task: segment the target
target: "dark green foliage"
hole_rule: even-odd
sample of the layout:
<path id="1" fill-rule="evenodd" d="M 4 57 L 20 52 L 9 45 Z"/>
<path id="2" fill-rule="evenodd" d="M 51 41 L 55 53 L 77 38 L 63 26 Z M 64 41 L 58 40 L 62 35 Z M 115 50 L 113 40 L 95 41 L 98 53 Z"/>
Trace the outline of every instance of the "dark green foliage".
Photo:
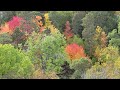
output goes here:
<path id="1" fill-rule="evenodd" d="M 75 12 L 73 11 L 53 11 L 49 12 L 49 15 L 50 19 L 55 26 L 57 28 L 61 31 L 59 32 L 63 32 L 64 30 L 64 28 L 66 21 L 70 21 L 68 22 L 72 23 L 72 18 Z"/>
<path id="2" fill-rule="evenodd" d="M 93 36 L 94 36 L 97 25 L 98 26 L 102 27 L 106 34 L 109 34 L 107 33 L 113 30 L 113 29 L 117 27 L 117 23 L 116 16 L 115 16 L 113 11 L 92 11 L 87 14 L 86 15 L 83 19 L 83 24 L 82 24 L 84 28 L 83 33 L 82 31 L 82 36 L 85 41 L 85 49 L 87 54 L 91 56 L 92 54 L 93 56 L 94 50 L 93 46 L 95 45 L 95 44 Z"/>
<path id="3" fill-rule="evenodd" d="M 12 37 L 7 33 L 3 33 L 5 34 L 1 34 L 0 37 L 0 43 L 3 44 L 7 44 L 12 42 Z"/>
<path id="4" fill-rule="evenodd" d="M 119 29 L 120 25 L 120 22 L 118 25 L 118 30 L 116 29 L 112 30 L 114 31 L 109 32 L 108 36 L 109 42 L 109 44 L 113 46 L 117 46 L 119 49 L 119 54 L 120 52 L 120 27 Z"/>
<path id="5" fill-rule="evenodd" d="M 14 32 L 11 36 L 12 36 L 13 44 L 16 46 L 18 46 L 18 44 L 23 43 L 24 45 L 25 42 L 23 38 L 22 37 L 26 34 L 22 32 L 21 32 L 19 28 L 16 28 Z"/>
<path id="6" fill-rule="evenodd" d="M 82 20 L 88 12 L 86 11 L 78 11 L 78 12 L 74 14 L 72 21 L 72 29 L 73 27 L 72 31 L 76 34 L 78 34 L 81 38 L 82 36 L 83 27 L 82 24 Z"/>
<path id="7" fill-rule="evenodd" d="M 74 35 L 73 37 L 68 40 L 68 42 L 69 44 L 76 43 L 76 44 L 84 46 L 84 42 L 83 42 L 82 38 L 78 37 L 80 36 Z"/>
<path id="8" fill-rule="evenodd" d="M 16 11 L 0 11 L 0 24 L 2 24 L 12 19 L 12 17 L 16 15 Z"/>
<path id="9" fill-rule="evenodd" d="M 16 12 L 17 16 L 22 17 L 26 20 L 28 21 L 36 17 L 37 16 L 39 16 L 43 15 L 43 14 L 37 11 L 18 11 Z"/>
<path id="10" fill-rule="evenodd" d="M 62 68 L 59 74 L 56 75 L 58 75 L 60 79 L 70 79 L 71 75 L 74 73 L 74 69 L 70 69 L 70 68 L 69 64 L 66 60 L 62 66 L 61 65 Z"/>

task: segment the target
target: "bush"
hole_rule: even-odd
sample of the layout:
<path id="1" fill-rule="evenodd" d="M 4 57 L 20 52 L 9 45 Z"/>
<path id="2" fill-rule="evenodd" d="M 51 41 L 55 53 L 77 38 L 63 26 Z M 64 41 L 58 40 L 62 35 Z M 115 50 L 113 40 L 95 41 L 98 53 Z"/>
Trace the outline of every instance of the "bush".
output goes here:
<path id="1" fill-rule="evenodd" d="M 82 59 L 78 60 L 75 61 L 70 64 L 71 68 L 75 70 L 75 71 L 71 77 L 71 78 L 76 79 L 80 79 L 84 77 L 84 75 L 88 68 L 89 69 L 92 65 L 92 64 L 90 60 L 86 58 L 80 58 Z"/>
<path id="2" fill-rule="evenodd" d="M 64 26 L 66 22 L 66 21 L 70 21 L 70 24 L 72 22 L 72 18 L 74 14 L 74 12 L 72 11 L 50 11 L 49 14 L 50 19 L 53 23 L 55 26 L 55 27 L 59 29 L 61 33 L 64 31 Z"/>
<path id="3" fill-rule="evenodd" d="M 10 78 L 8 79 L 12 78 L 10 79 L 19 78 L 30 78 L 34 69 L 33 65 L 30 60 L 24 53 L 19 50 L 14 48 L 13 46 L 9 44 L 5 44 L 5 45 L 0 44 L 0 78 Z"/>

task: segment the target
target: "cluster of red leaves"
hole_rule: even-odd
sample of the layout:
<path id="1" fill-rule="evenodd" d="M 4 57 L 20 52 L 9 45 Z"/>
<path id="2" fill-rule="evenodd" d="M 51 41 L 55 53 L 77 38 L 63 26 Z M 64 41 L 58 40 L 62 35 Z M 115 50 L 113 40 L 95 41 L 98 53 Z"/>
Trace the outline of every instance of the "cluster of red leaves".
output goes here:
<path id="1" fill-rule="evenodd" d="M 72 37 L 73 37 L 73 35 L 72 30 L 71 30 L 69 21 L 67 21 L 65 25 L 64 34 L 67 40 Z"/>
<path id="2" fill-rule="evenodd" d="M 87 56 L 85 55 L 84 51 L 84 48 L 83 47 L 78 45 L 74 43 L 73 44 L 67 45 L 67 48 L 66 46 L 65 50 L 68 55 L 71 61 L 72 60 L 79 59 Z"/>
<path id="3" fill-rule="evenodd" d="M 14 32 L 17 27 L 18 27 L 22 30 L 19 31 L 24 32 L 30 33 L 32 28 L 28 23 L 27 25 L 26 19 L 25 21 L 22 17 L 14 16 L 11 20 L 5 23 L 5 25 L 1 26 L 0 30 L 1 28 L 0 33 L 0 34 L 4 33 L 8 33 L 7 32 L 11 34 Z"/>
<path id="4" fill-rule="evenodd" d="M 21 20 L 22 22 L 23 18 L 16 16 L 15 16 L 12 18 L 13 19 L 8 22 L 9 27 L 11 30 L 15 30 L 15 28 L 20 26 L 21 24 Z"/>
<path id="5" fill-rule="evenodd" d="M 2 25 L 0 28 L 0 34 L 4 33 L 8 33 L 12 34 L 14 32 L 15 28 L 20 26 L 21 25 L 21 21 L 24 19 L 16 16 L 15 16 L 11 19 L 13 20 L 9 20 L 11 21 L 5 23 L 5 25 Z"/>

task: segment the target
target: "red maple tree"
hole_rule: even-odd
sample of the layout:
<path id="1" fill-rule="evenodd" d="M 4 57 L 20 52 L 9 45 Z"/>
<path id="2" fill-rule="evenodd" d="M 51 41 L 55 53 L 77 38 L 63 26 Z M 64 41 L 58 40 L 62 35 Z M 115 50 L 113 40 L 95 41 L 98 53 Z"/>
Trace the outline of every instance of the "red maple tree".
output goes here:
<path id="1" fill-rule="evenodd" d="M 15 30 L 15 28 L 20 26 L 21 25 L 21 21 L 25 19 L 22 18 L 17 16 L 15 16 L 11 19 L 13 20 L 11 20 L 8 22 L 7 22 L 9 26 L 9 27 L 11 30 Z"/>
<path id="2" fill-rule="evenodd" d="M 65 25 L 64 34 L 67 40 L 72 37 L 73 37 L 73 33 L 71 29 L 69 21 L 67 21 Z"/>
<path id="3" fill-rule="evenodd" d="M 78 45 L 75 43 L 68 45 L 67 46 L 65 49 L 65 50 L 68 55 L 71 61 L 72 60 L 79 59 L 83 57 L 87 57 L 86 56 L 84 52 L 84 48 L 83 47 Z"/>

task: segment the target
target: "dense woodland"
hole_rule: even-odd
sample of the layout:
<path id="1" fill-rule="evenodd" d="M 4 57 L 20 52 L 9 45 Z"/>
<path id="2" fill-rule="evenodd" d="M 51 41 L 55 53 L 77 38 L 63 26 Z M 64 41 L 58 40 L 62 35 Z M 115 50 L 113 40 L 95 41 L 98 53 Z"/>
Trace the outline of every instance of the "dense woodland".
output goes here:
<path id="1" fill-rule="evenodd" d="M 120 11 L 0 11 L 0 79 L 120 79 Z"/>

